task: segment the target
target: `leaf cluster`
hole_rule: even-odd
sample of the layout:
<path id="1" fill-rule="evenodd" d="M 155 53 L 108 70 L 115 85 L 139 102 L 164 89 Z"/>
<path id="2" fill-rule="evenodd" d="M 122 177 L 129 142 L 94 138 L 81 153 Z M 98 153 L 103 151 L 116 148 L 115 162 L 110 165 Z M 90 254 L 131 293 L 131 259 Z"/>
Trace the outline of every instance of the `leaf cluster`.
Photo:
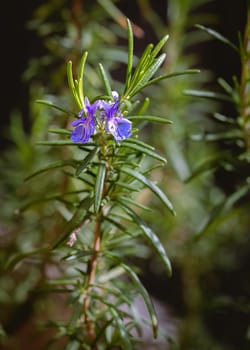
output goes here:
<path id="1" fill-rule="evenodd" d="M 233 115 L 228 115 L 215 112 L 212 116 L 219 127 L 217 132 L 192 135 L 193 140 L 198 141 L 213 142 L 217 144 L 220 149 L 220 156 L 210 157 L 204 160 L 193 172 L 193 174 L 185 181 L 189 181 L 205 171 L 210 171 L 217 172 L 222 170 L 228 178 L 235 176 L 239 180 L 225 197 L 214 209 L 199 233 L 202 234 L 206 232 L 224 217 L 233 213 L 235 209 L 246 205 L 249 201 L 250 186 L 249 185 L 250 153 L 249 142 L 250 138 L 249 129 L 249 109 L 250 99 L 248 86 L 249 82 L 249 49 L 246 43 L 249 37 L 248 28 L 248 23 L 244 38 L 239 39 L 239 48 L 219 33 L 212 29 L 199 25 L 196 26 L 205 32 L 209 35 L 227 45 L 238 55 L 241 63 L 241 72 L 240 81 L 237 77 L 233 77 L 233 84 L 230 84 L 222 78 L 218 78 L 218 83 L 222 92 L 186 90 L 184 94 L 198 98 L 208 99 L 220 102 L 229 105 L 229 110 L 233 111 Z"/>

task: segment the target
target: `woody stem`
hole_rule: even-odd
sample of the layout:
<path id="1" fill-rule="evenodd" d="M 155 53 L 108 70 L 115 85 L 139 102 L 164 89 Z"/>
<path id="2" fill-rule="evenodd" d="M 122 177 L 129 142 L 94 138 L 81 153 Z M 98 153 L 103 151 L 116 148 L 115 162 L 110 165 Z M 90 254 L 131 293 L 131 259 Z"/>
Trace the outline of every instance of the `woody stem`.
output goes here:
<path id="1" fill-rule="evenodd" d="M 90 299 L 91 301 L 89 294 L 91 291 L 92 285 L 94 282 L 96 273 L 97 265 L 98 254 L 100 250 L 101 244 L 101 233 L 100 229 L 101 225 L 101 213 L 99 213 L 97 219 L 96 223 L 94 240 L 93 247 L 94 252 L 89 262 L 88 267 L 88 277 L 87 284 L 86 295 L 83 306 L 83 312 L 85 317 L 85 321 L 87 332 L 91 341 L 95 340 L 95 328 L 93 322 L 92 322 L 87 314 L 87 310 L 89 309 L 90 303 Z M 97 350 L 97 347 L 94 348 Z"/>

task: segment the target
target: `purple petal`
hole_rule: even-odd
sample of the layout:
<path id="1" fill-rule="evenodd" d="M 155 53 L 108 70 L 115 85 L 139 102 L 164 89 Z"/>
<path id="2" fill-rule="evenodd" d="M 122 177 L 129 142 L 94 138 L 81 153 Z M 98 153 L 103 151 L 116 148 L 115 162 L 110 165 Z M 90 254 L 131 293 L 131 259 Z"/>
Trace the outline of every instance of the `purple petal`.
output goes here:
<path id="1" fill-rule="evenodd" d="M 104 110 L 105 112 L 109 110 L 111 105 L 110 104 L 109 102 L 103 100 L 99 101 L 102 102 L 100 104 L 100 108 Z"/>
<path id="2" fill-rule="evenodd" d="M 85 97 L 84 99 L 85 105 L 86 107 L 90 105 L 90 103 L 88 97 Z"/>
<path id="3" fill-rule="evenodd" d="M 93 104 L 90 104 L 89 100 L 86 96 L 85 99 L 85 107 L 87 111 L 88 116 L 92 116 L 93 117 L 97 109 L 99 108 L 100 104 L 100 100 L 95 101 Z"/>
<path id="4" fill-rule="evenodd" d="M 132 123 L 128 119 L 122 118 L 115 118 L 118 120 L 117 123 L 117 130 L 118 138 L 115 139 L 117 140 L 122 140 L 127 138 L 131 136 Z"/>
<path id="5" fill-rule="evenodd" d="M 75 121 L 70 125 L 75 126 L 75 129 L 72 131 L 71 136 L 71 140 L 76 143 L 84 143 L 88 142 L 91 136 L 94 132 L 95 131 L 95 127 L 94 118 L 88 117 L 84 118 L 82 118 Z"/>
<path id="6" fill-rule="evenodd" d="M 91 134 L 89 129 L 84 126 L 86 125 L 82 124 L 81 124 L 74 129 L 71 134 L 71 140 L 76 143 L 87 143 L 90 138 Z"/>
<path id="7" fill-rule="evenodd" d="M 92 105 L 92 108 L 96 111 L 99 107 L 100 109 L 101 101 L 100 100 L 96 100 Z"/>
<path id="8" fill-rule="evenodd" d="M 120 141 L 125 139 L 129 137 L 131 134 L 131 127 L 132 123 L 128 119 L 122 118 L 116 117 L 118 118 L 113 118 L 107 122 L 107 131 L 112 134 L 116 141 Z"/>
<path id="9" fill-rule="evenodd" d="M 118 106 L 119 108 L 119 100 L 117 100 L 113 103 L 110 103 L 105 101 L 101 101 L 101 103 L 100 108 L 104 109 L 106 116 L 108 120 L 114 117 L 117 113 L 121 114 L 120 113 Z"/>
<path id="10" fill-rule="evenodd" d="M 74 127 L 78 126 L 80 124 L 84 123 L 85 118 L 81 118 L 74 120 L 70 125 Z"/>

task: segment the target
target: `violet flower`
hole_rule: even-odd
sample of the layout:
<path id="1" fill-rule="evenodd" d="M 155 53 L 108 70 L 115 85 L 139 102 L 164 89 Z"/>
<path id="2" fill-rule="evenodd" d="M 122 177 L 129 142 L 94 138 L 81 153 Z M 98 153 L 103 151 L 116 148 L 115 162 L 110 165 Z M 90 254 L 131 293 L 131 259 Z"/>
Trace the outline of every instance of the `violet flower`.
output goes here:
<path id="1" fill-rule="evenodd" d="M 91 136 L 95 131 L 95 114 L 97 110 L 100 105 L 100 101 L 99 100 L 95 102 L 91 105 L 87 97 L 85 97 L 85 105 L 84 107 L 79 113 L 80 118 L 76 120 L 71 123 L 71 126 L 75 127 L 71 134 L 71 140 L 76 143 L 84 143 L 88 142 Z M 83 115 L 85 114 L 86 116 Z"/>
<path id="2" fill-rule="evenodd" d="M 98 129 L 98 122 L 96 122 L 96 118 L 100 120 L 101 124 L 105 127 L 106 132 L 112 134 L 116 141 L 121 141 L 127 138 L 131 135 L 132 123 L 128 119 L 124 118 L 119 108 L 119 97 L 118 93 L 114 92 L 113 93 L 114 102 L 109 102 L 101 100 L 97 100 L 92 105 L 89 101 L 87 97 L 85 97 L 85 106 L 79 113 L 80 118 L 72 122 L 71 125 L 75 128 L 71 133 L 70 137 L 73 142 L 78 143 L 84 143 L 88 142 L 91 136 L 96 130 L 96 125 Z M 99 118 L 97 118 L 96 114 L 99 109 L 100 111 Z"/>
<path id="3" fill-rule="evenodd" d="M 131 127 L 132 123 L 128 119 L 124 118 L 119 108 L 119 100 L 117 96 L 114 103 L 103 101 L 102 100 L 100 107 L 103 111 L 102 110 L 101 117 L 104 122 L 105 122 L 106 130 L 108 133 L 112 134 L 116 141 L 120 141 L 125 139 L 129 137 L 131 134 Z"/>

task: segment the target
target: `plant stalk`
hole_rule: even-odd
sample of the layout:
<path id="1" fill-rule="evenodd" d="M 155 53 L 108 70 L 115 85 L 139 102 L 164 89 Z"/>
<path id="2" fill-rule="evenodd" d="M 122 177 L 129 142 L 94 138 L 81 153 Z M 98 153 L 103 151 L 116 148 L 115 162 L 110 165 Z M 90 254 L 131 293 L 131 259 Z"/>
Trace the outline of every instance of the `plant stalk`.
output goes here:
<path id="1" fill-rule="evenodd" d="M 96 335 L 95 326 L 92 320 L 88 317 L 87 310 L 89 309 L 91 300 L 89 293 L 91 292 L 92 286 L 94 283 L 97 269 L 98 255 L 100 251 L 101 247 L 101 224 L 103 215 L 101 207 L 96 217 L 96 222 L 94 234 L 93 249 L 94 253 L 91 258 L 88 264 L 88 273 L 87 286 L 85 291 L 86 295 L 84 301 L 83 307 L 83 311 L 87 333 L 91 342 L 95 342 Z M 107 192 L 106 179 L 107 181 L 109 170 L 109 165 L 106 161 L 106 171 L 103 190 L 102 193 L 102 199 L 104 198 Z M 92 350 L 98 350 L 96 343 Z M 105 149 L 103 149 L 104 154 Z"/>
<path id="2" fill-rule="evenodd" d="M 94 282 L 97 268 L 97 264 L 98 254 L 100 252 L 101 242 L 101 222 L 102 214 L 103 213 L 99 212 L 97 217 L 95 231 L 94 241 L 93 245 L 93 249 L 95 252 L 91 257 L 88 267 L 88 277 L 87 284 L 86 295 L 83 306 L 83 311 L 85 318 L 85 322 L 88 335 L 90 340 L 93 342 L 96 336 L 95 331 L 95 327 L 93 323 L 90 319 L 87 314 L 87 311 L 90 305 L 90 300 L 91 302 L 89 295 L 90 292 L 92 287 L 91 287 Z M 97 350 L 97 346 L 95 346 L 93 350 Z"/>

